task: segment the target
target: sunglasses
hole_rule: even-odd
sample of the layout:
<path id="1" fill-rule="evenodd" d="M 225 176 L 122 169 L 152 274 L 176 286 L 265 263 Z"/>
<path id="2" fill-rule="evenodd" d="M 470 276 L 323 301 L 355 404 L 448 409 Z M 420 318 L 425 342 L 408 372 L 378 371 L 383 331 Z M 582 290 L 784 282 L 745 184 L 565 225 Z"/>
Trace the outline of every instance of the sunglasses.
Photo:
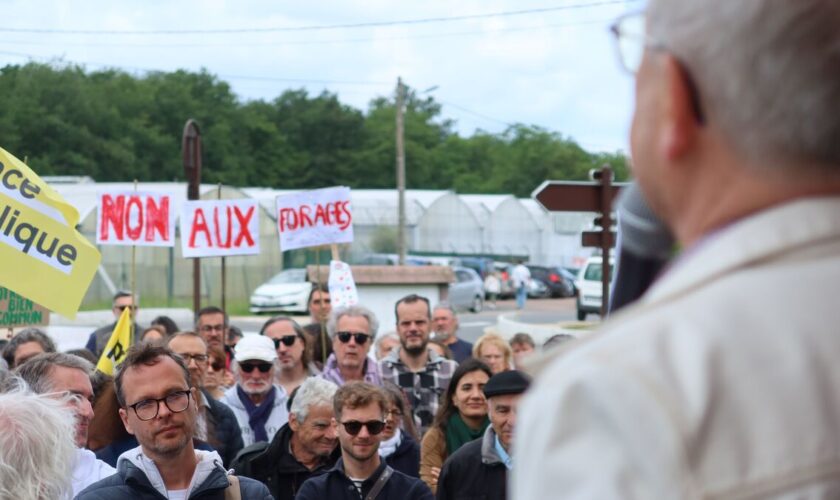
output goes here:
<path id="1" fill-rule="evenodd" d="M 385 426 L 385 422 L 374 420 L 363 422 L 352 420 L 351 421 L 341 422 L 348 434 L 355 436 L 360 432 L 362 427 L 366 427 L 370 435 L 377 435 L 381 433 Z"/>
<path id="2" fill-rule="evenodd" d="M 114 309 L 121 311 L 126 310 L 124 309 L 129 308 L 132 310 L 136 310 L 136 306 L 132 305 L 121 305 L 119 306 L 114 306 Z"/>
<path id="3" fill-rule="evenodd" d="M 357 345 L 364 345 L 370 339 L 370 335 L 362 333 L 356 333 L 344 331 L 345 332 L 337 332 L 336 337 L 343 343 L 348 343 L 352 337 Z"/>
<path id="4" fill-rule="evenodd" d="M 295 342 L 297 338 L 297 335 L 289 335 L 278 338 L 273 338 L 272 340 L 274 343 L 275 349 L 279 349 L 281 343 L 287 347 L 291 347 Z"/>
<path id="5" fill-rule="evenodd" d="M 246 364 L 240 363 L 239 366 L 242 371 L 246 373 L 251 373 L 254 369 L 258 369 L 262 373 L 266 373 L 270 371 L 273 365 L 269 363 L 248 363 Z"/>

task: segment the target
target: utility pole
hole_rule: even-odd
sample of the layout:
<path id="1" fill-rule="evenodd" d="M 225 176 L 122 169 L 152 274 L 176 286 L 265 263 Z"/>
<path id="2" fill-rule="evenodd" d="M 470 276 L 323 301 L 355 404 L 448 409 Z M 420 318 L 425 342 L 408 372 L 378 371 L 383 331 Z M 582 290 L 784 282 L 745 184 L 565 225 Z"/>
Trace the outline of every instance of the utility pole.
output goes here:
<path id="1" fill-rule="evenodd" d="M 405 265 L 406 251 L 406 234 L 405 185 L 405 162 L 404 139 L 404 112 L 405 88 L 400 78 L 398 77 L 396 92 L 396 175 L 398 195 L 398 223 L 397 242 L 398 264 Z"/>

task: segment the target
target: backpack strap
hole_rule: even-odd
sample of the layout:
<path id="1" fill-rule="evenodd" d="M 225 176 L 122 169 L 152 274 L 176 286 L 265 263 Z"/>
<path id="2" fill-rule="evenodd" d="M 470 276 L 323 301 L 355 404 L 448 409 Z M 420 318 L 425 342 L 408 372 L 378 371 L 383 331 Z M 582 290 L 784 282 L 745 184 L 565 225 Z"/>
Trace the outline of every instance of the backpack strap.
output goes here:
<path id="1" fill-rule="evenodd" d="M 229 482 L 229 486 L 225 489 L 224 494 L 225 500 L 242 500 L 240 488 L 240 484 L 239 479 L 236 475 L 227 475 Z"/>
<path id="2" fill-rule="evenodd" d="M 365 499 L 366 500 L 374 500 L 378 496 L 393 473 L 393 470 L 390 466 L 386 465 L 386 467 L 380 475 L 376 482 L 369 492 Z"/>

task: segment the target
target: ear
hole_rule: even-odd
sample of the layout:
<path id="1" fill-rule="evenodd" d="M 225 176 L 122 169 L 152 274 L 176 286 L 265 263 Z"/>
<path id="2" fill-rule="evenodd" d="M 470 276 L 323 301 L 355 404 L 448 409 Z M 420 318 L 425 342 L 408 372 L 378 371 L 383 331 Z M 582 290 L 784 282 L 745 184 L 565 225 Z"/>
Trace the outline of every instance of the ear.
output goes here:
<path id="1" fill-rule="evenodd" d="M 288 419 L 288 423 L 290 428 L 293 432 L 298 432 L 300 428 L 300 424 L 297 419 L 296 415 L 293 413 L 289 413 Z"/>
<path id="2" fill-rule="evenodd" d="M 126 409 L 120 408 L 118 411 L 121 419 L 125 428 L 128 433 L 133 435 L 135 434 L 129 421 Z"/>
<path id="3" fill-rule="evenodd" d="M 676 58 L 669 54 L 663 58 L 662 67 L 665 83 L 663 87 L 664 106 L 662 107 L 663 133 L 660 145 L 662 154 L 669 160 L 676 160 L 688 153 L 694 144 L 701 127 L 701 119 L 698 115 L 699 111 L 694 86 L 688 73 L 684 67 Z"/>

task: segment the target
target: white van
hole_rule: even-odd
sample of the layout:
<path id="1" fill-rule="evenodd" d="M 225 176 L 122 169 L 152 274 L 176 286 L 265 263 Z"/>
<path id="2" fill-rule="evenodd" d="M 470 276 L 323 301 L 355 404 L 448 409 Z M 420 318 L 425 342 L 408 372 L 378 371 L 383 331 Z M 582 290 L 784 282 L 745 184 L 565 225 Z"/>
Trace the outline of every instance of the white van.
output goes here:
<path id="1" fill-rule="evenodd" d="M 602 264 L 603 260 L 601 256 L 591 256 L 580 270 L 575 284 L 577 289 L 577 297 L 576 301 L 577 311 L 577 319 L 582 322 L 589 313 L 600 314 L 602 301 Z M 614 279 L 614 260 L 610 258 L 610 278 Z"/>

